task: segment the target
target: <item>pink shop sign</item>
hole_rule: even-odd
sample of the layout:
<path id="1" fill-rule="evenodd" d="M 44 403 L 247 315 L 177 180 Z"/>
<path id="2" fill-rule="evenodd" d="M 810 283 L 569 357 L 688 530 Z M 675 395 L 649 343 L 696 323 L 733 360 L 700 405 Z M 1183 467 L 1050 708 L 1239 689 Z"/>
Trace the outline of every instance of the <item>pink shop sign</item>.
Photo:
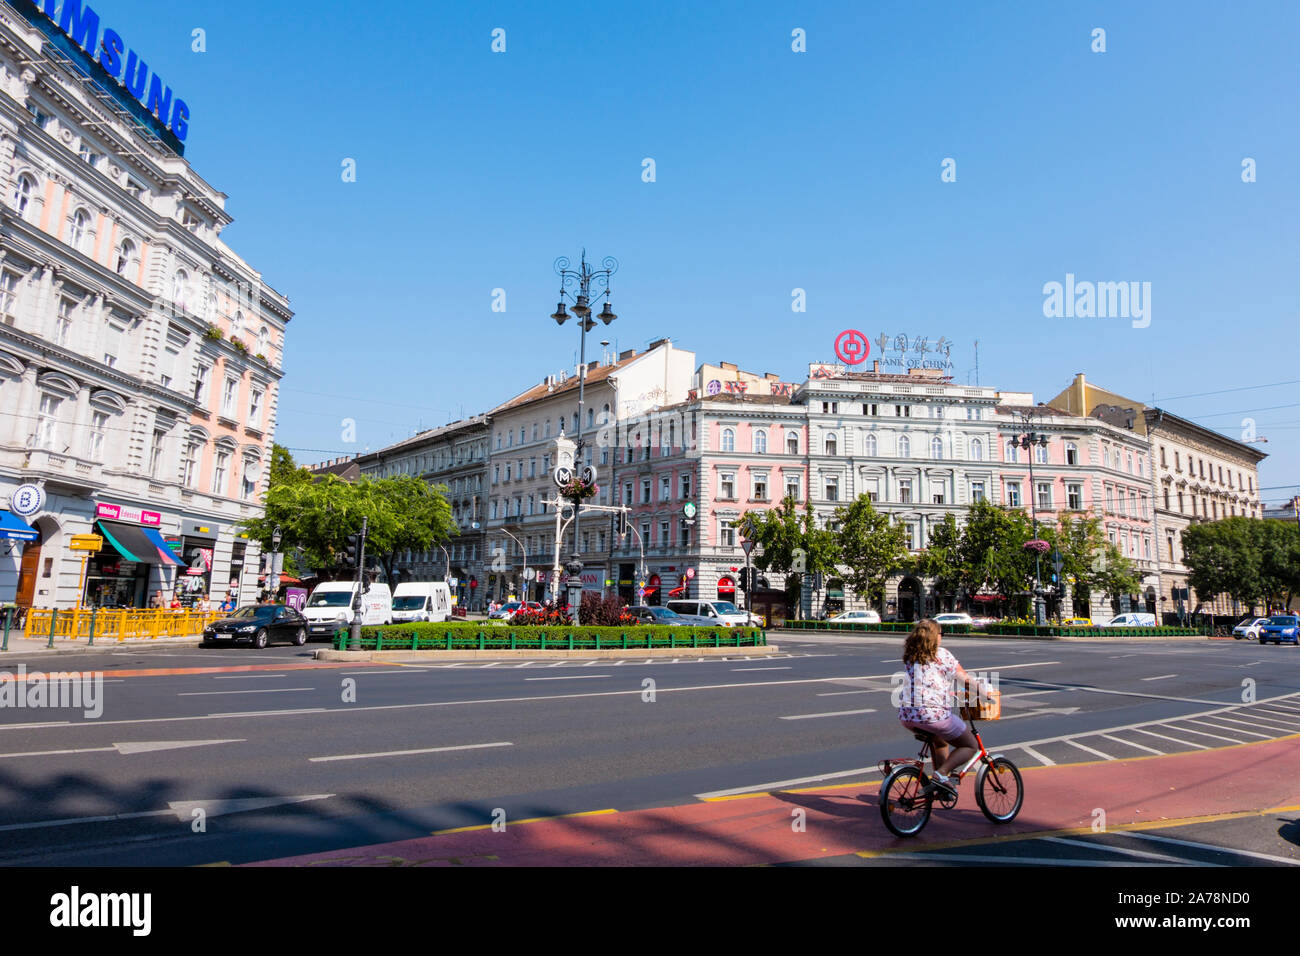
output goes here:
<path id="1" fill-rule="evenodd" d="M 160 527 L 162 517 L 159 513 L 123 506 L 101 503 L 96 506 L 96 518 L 127 522 L 156 527 Z"/>

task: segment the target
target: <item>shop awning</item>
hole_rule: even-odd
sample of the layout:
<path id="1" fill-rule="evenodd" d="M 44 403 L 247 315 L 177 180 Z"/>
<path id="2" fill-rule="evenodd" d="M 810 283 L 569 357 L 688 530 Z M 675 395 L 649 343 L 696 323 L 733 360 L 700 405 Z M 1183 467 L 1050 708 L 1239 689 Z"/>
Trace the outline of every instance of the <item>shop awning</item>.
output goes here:
<path id="1" fill-rule="evenodd" d="M 155 529 L 100 520 L 96 525 L 108 541 L 127 561 L 167 566 L 181 566 L 171 549 Z"/>
<path id="2" fill-rule="evenodd" d="M 0 511 L 0 539 L 27 541 L 32 542 L 37 541 L 40 536 L 39 532 L 32 528 L 24 521 L 9 511 Z"/>

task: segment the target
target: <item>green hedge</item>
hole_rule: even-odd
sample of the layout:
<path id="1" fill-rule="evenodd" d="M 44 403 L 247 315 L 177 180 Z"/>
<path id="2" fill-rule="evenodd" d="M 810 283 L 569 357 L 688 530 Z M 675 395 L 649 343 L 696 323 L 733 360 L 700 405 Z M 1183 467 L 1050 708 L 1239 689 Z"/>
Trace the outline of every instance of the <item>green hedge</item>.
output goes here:
<path id="1" fill-rule="evenodd" d="M 899 622 L 883 622 L 878 624 L 851 622 L 811 621 L 803 620 L 795 621 L 787 620 L 781 627 L 782 629 L 799 630 L 817 630 L 880 633 L 908 633 L 913 627 L 915 623 Z M 971 632 L 971 625 L 959 624 L 961 625 L 942 625 L 943 634 L 965 634 Z"/>
<path id="2" fill-rule="evenodd" d="M 415 623 L 380 627 L 366 627 L 361 630 L 361 650 L 571 650 L 719 647 L 757 647 L 766 645 L 766 635 L 761 628 L 722 628 L 646 626 L 611 627 L 579 626 L 517 627 L 469 623 Z M 346 632 L 335 636 L 334 647 L 340 650 L 352 649 Z"/>

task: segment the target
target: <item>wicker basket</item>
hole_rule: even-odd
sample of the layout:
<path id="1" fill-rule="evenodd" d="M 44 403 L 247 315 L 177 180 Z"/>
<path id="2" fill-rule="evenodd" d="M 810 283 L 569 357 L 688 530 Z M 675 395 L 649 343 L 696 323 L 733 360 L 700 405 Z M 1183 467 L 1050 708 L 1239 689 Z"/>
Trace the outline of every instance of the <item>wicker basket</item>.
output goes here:
<path id="1" fill-rule="evenodd" d="M 995 720 L 1000 718 L 1001 710 L 1000 694 L 995 691 L 989 691 L 982 695 L 973 690 L 967 690 L 959 707 L 960 716 L 966 720 Z"/>

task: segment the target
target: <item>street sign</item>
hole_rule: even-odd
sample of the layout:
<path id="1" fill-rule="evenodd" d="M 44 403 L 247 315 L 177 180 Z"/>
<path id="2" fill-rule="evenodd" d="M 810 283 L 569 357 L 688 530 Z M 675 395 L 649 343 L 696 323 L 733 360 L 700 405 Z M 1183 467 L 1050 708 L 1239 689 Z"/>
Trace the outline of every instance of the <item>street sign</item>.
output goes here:
<path id="1" fill-rule="evenodd" d="M 553 475 L 553 479 L 556 486 L 562 488 L 570 484 L 573 479 L 573 472 L 571 468 L 567 466 L 561 465 L 554 469 Z"/>
<path id="2" fill-rule="evenodd" d="M 522 574 L 525 581 L 532 581 L 537 578 L 537 572 L 534 568 L 528 567 L 523 570 Z"/>
<path id="3" fill-rule="evenodd" d="M 687 519 L 694 519 L 697 513 L 697 506 L 692 502 L 688 502 L 683 505 L 682 512 Z"/>
<path id="4" fill-rule="evenodd" d="M 457 588 L 459 585 L 459 579 L 455 577 L 451 577 L 447 581 L 449 588 Z"/>
<path id="5" fill-rule="evenodd" d="M 644 587 L 639 587 L 637 590 L 637 597 L 640 599 L 644 598 L 646 592 Z"/>
<path id="6" fill-rule="evenodd" d="M 592 465 L 588 465 L 583 467 L 580 473 L 582 482 L 584 485 L 592 486 L 596 484 L 597 474 L 596 468 Z"/>
<path id="7" fill-rule="evenodd" d="M 755 542 L 750 539 L 741 539 L 741 545 L 746 556 L 749 556 L 754 546 Z"/>
<path id="8" fill-rule="evenodd" d="M 68 546 L 70 550 L 77 551 L 97 552 L 102 549 L 103 543 L 103 536 L 87 534 L 88 535 L 76 535 L 71 537 Z"/>

